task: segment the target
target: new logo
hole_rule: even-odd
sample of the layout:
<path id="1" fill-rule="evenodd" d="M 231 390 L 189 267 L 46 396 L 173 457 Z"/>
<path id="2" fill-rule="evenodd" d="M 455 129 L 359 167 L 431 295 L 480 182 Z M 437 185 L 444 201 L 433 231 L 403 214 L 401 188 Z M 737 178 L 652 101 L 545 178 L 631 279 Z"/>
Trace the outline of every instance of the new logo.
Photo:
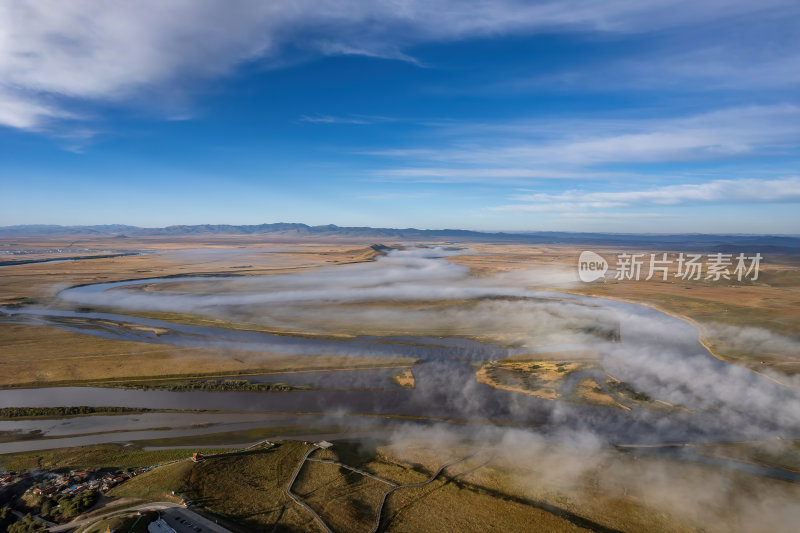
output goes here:
<path id="1" fill-rule="evenodd" d="M 602 256 L 590 251 L 584 251 L 579 255 L 578 270 L 580 280 L 584 282 L 591 282 L 604 277 L 604 276 L 608 269 L 608 264 Z"/>

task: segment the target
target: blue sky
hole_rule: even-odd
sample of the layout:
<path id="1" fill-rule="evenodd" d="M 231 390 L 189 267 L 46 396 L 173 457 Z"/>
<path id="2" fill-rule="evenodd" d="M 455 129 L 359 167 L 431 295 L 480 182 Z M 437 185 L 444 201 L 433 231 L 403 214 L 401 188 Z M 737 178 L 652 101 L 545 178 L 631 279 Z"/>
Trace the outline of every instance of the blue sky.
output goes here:
<path id="1" fill-rule="evenodd" d="M 651 2 L 559 0 L 537 2 L 444 0 L 382 2 L 365 0 L 240 2 L 184 1 L 125 3 L 75 0 L 70 2 L 6 2 L 0 6 L 0 225 L 39 223 L 72 224 L 124 223 L 145 226 L 205 223 L 245 224 L 283 221 L 321 224 L 529 231 L 539 230 L 648 232 L 800 233 L 800 4 L 786 1 L 655 0 Z"/>

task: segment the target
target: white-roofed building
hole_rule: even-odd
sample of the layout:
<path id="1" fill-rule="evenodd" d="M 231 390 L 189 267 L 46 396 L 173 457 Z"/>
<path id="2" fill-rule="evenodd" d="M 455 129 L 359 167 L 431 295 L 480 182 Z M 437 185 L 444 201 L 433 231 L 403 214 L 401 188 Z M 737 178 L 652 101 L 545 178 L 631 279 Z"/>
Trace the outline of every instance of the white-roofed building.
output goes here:
<path id="1" fill-rule="evenodd" d="M 148 533 L 177 533 L 173 528 L 166 523 L 163 519 L 159 518 L 159 519 L 148 524 Z"/>

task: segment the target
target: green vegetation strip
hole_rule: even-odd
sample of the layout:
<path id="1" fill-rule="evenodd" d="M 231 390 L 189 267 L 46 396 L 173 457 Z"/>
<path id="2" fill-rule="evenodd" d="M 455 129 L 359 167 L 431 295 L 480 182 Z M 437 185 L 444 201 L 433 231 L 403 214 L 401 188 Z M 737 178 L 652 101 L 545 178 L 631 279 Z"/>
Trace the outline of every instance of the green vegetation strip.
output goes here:
<path id="1" fill-rule="evenodd" d="M 307 435 L 334 433 L 342 433 L 355 430 L 364 430 L 364 426 L 352 428 L 338 425 L 312 425 L 310 426 L 280 426 L 264 428 L 257 428 L 227 432 L 178 437 L 169 437 L 157 439 L 149 439 L 136 441 L 137 446 L 144 447 L 159 447 L 182 446 L 188 444 L 200 446 L 209 446 L 233 444 L 246 444 L 272 437 L 280 436 Z"/>
<path id="2" fill-rule="evenodd" d="M 233 391 L 256 392 L 277 392 L 297 390 L 309 390 L 310 387 L 291 385 L 287 383 L 276 383 L 272 384 L 260 383 L 253 383 L 248 380 L 240 379 L 230 379 L 220 380 L 212 379 L 210 380 L 166 381 L 154 382 L 145 382 L 137 381 L 102 384 L 97 386 L 148 390 L 157 389 L 182 392 L 187 391 Z"/>
<path id="3" fill-rule="evenodd" d="M 11 471 L 72 469 L 93 468 L 125 469 L 149 466 L 191 457 L 192 453 L 198 451 L 208 455 L 231 451 L 227 449 L 208 448 L 204 449 L 184 449 L 144 450 L 139 447 L 113 444 L 101 445 L 41 451 L 24 452 L 4 455 L 0 455 L 0 468 Z"/>
<path id="4" fill-rule="evenodd" d="M 158 519 L 159 513 L 151 510 L 150 512 L 134 512 L 118 516 L 102 519 L 81 529 L 77 530 L 80 533 L 106 533 L 109 531 L 115 531 L 121 533 L 148 533 L 147 526 L 152 522 Z"/>
<path id="5" fill-rule="evenodd" d="M 71 407 L 10 407 L 0 408 L 0 419 L 41 418 L 59 418 L 77 416 L 85 416 L 99 414 L 138 414 L 152 411 L 151 409 L 143 408 L 109 407 L 75 406 Z"/>
<path id="6" fill-rule="evenodd" d="M 131 383 L 140 384 L 150 384 L 154 388 L 156 383 L 184 380 L 200 380 L 212 378 L 230 378 L 263 375 L 273 375 L 318 372 L 331 372 L 393 368 L 407 368 L 414 363 L 392 361 L 385 364 L 368 363 L 363 365 L 355 364 L 342 367 L 318 366 L 306 366 L 283 368 L 279 370 L 265 368 L 246 369 L 228 372 L 215 372 L 184 374 L 122 377 L 76 380 L 39 381 L 20 383 L 0 386 L 0 389 L 41 388 L 77 386 L 102 387 L 121 387 L 125 384 Z"/>

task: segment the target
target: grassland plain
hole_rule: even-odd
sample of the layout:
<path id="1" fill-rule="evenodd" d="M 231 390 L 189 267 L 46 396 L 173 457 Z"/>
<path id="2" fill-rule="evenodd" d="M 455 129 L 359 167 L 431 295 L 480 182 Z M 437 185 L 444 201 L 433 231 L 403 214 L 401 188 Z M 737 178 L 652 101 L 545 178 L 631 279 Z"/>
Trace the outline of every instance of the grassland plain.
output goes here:
<path id="1" fill-rule="evenodd" d="M 767 478 L 723 471 L 713 467 L 667 458 L 621 454 L 612 450 L 595 451 L 507 441 L 500 446 L 488 446 L 437 482 L 424 487 L 398 490 L 387 501 L 387 530 L 418 530 L 428 524 L 441 523 L 444 530 L 477 530 L 472 526 L 493 524 L 492 511 L 507 502 L 519 503 L 562 519 L 562 528 L 577 526 L 592 530 L 642 531 L 773 531 L 795 511 L 800 488 L 793 484 Z M 432 465 L 444 459 L 442 451 L 434 452 L 429 441 L 421 440 L 417 442 L 403 442 L 377 449 L 380 455 L 410 465 Z M 536 529 L 534 518 L 518 509 L 508 509 L 508 516 L 516 518 L 504 527 L 511 531 L 525 530 L 528 523 Z M 463 453 L 470 448 L 461 443 L 448 447 L 450 457 Z M 539 522 L 543 531 L 558 530 L 556 525 Z M 765 505 L 772 515 L 764 516 Z"/>
<path id="2" fill-rule="evenodd" d="M 715 443 L 696 443 L 691 446 L 696 453 L 724 459 L 729 459 L 786 470 L 791 472 L 800 473 L 800 440 L 793 440 L 777 439 L 768 441 L 733 442 Z"/>
<path id="3" fill-rule="evenodd" d="M 381 531 L 521 531 L 525 530 L 560 531 L 586 531 L 550 510 L 540 509 L 525 502 L 511 501 L 503 494 L 477 490 L 463 485 L 458 480 L 460 474 L 473 468 L 481 468 L 479 462 L 465 463 L 445 469 L 432 481 L 422 486 L 415 485 L 427 482 L 442 465 L 458 457 L 458 453 L 471 454 L 469 448 L 455 449 L 449 454 L 425 454 L 420 457 L 411 457 L 424 462 L 402 460 L 394 455 L 388 455 L 383 447 L 370 448 L 355 444 L 343 444 L 329 450 L 319 452 L 316 456 L 351 465 L 401 486 L 390 493 L 381 514 Z M 383 483 L 329 463 L 312 463 L 312 467 L 305 471 L 307 477 L 299 480 L 298 491 L 307 494 L 307 500 L 329 525 L 344 523 L 358 524 L 358 531 L 368 531 L 374 526 L 379 497 L 391 488 Z M 332 486 L 336 500 L 335 504 L 321 499 L 319 493 Z M 333 528 L 337 531 L 348 531 L 341 528 Z"/>
<path id="4" fill-rule="evenodd" d="M 105 407 L 77 406 L 75 407 L 6 407 L 0 408 L 0 420 L 43 419 L 57 419 L 98 415 L 112 415 L 139 414 L 153 411 L 150 409 L 115 407 Z"/>
<path id="5" fill-rule="evenodd" d="M 412 369 L 406 368 L 407 369 L 402 369 L 394 373 L 390 378 L 398 385 L 408 389 L 413 389 L 415 386 L 415 378 Z"/>
<path id="6" fill-rule="evenodd" d="M 157 469 L 142 475 L 110 491 L 111 496 L 135 498 L 144 493 L 155 499 L 168 496 L 174 490 L 186 496 L 211 513 L 239 524 L 243 531 L 270 530 L 277 521 L 279 531 L 318 531 L 315 521 L 288 498 L 284 489 L 308 447 L 302 443 L 289 441 L 280 443 L 269 449 L 209 459 L 200 463 L 182 462 L 180 470 L 166 471 L 162 474 Z M 155 485 L 163 490 L 162 495 L 147 492 Z M 153 475 L 162 476 L 157 480 L 150 480 Z"/>
<path id="7" fill-rule="evenodd" d="M 475 364 L 477 381 L 496 388 L 529 395 L 545 399 L 581 403 L 631 410 L 632 407 L 645 408 L 664 412 L 677 411 L 688 411 L 684 407 L 674 405 L 659 399 L 650 397 L 604 371 L 598 354 L 585 351 L 562 351 L 512 356 L 495 361 Z M 582 377 L 569 387 L 567 382 L 570 375 L 577 372 L 590 373 L 587 377 Z"/>
<path id="8" fill-rule="evenodd" d="M 369 368 L 412 364 L 414 359 L 396 359 L 316 355 L 308 355 L 301 358 L 292 355 L 210 348 L 186 348 L 100 338 L 46 326 L 14 324 L 0 324 L 0 387 L 42 385 L 67 385 L 80 382 L 117 380 L 122 382 L 127 378 L 186 377 L 228 377 L 277 372 L 347 368 Z"/>
<path id="9" fill-rule="evenodd" d="M 383 492 L 390 487 L 386 484 L 334 464 L 311 461 L 307 461 L 300 474 L 293 488 L 293 492 L 319 514 L 330 528 L 336 531 L 369 531 L 374 524 L 376 514 Z"/>
<path id="10" fill-rule="evenodd" d="M 3 469 L 11 471 L 73 469 L 93 468 L 124 469 L 148 466 L 191 457 L 194 450 L 185 449 L 145 450 L 135 446 L 112 444 L 27 452 L 0 455 L 0 465 Z M 215 453 L 229 450 L 225 449 L 207 448 L 201 450 L 205 453 Z"/>
<path id="11" fill-rule="evenodd" d="M 204 447 L 223 446 L 239 444 L 243 445 L 280 435 L 286 437 L 298 435 L 302 436 L 320 434 L 345 433 L 359 428 L 359 426 L 350 427 L 341 425 L 330 424 L 328 425 L 305 425 L 277 426 L 199 435 L 192 436 L 189 440 L 185 437 L 171 437 L 136 441 L 137 445 L 147 447 L 167 447 L 184 445 L 188 440 L 193 445 Z"/>
<path id="12" fill-rule="evenodd" d="M 516 360 L 514 361 L 490 362 L 483 365 L 476 373 L 476 378 L 478 382 L 487 384 L 496 388 L 527 394 L 538 397 L 552 400 L 560 397 L 558 390 L 567 376 L 573 372 L 590 368 L 589 364 L 584 362 L 550 361 L 537 360 L 528 362 Z"/>
<path id="13" fill-rule="evenodd" d="M 302 442 L 280 442 L 274 448 L 209 459 L 201 463 L 181 462 L 148 472 L 112 490 L 109 494 L 116 497 L 154 500 L 170 497 L 172 491 L 190 498 L 209 512 L 236 523 L 247 531 L 271 529 L 278 522 L 277 531 L 318 531 L 318 526 L 301 508 L 289 500 L 284 490 L 307 447 Z M 415 502 L 412 510 L 402 498 L 403 505 L 387 502 L 386 515 L 392 517 L 383 527 L 387 531 L 427 530 L 448 531 L 479 530 L 481 525 L 512 531 L 528 530 L 533 525 L 548 531 L 580 531 L 584 529 L 550 511 L 531 506 L 524 502 L 510 501 L 502 494 L 456 486 L 447 472 L 441 481 L 435 481 L 429 487 L 430 493 L 414 494 L 411 489 L 402 489 Z M 296 482 L 294 492 L 315 509 L 332 529 L 337 532 L 368 531 L 373 527 L 378 504 L 388 485 L 332 464 L 307 461 Z M 336 451 L 317 451 L 315 457 L 331 459 L 369 471 L 399 484 L 416 483 L 426 480 L 441 466 L 433 457 L 430 470 L 422 463 L 401 461 L 391 456 L 376 456 L 377 449 L 354 444 L 335 445 Z"/>
<path id="14" fill-rule="evenodd" d="M 769 368 L 789 375 L 800 371 L 800 355 L 789 350 L 741 348 L 718 325 L 761 328 L 798 341 L 797 333 L 800 329 L 800 258 L 788 256 L 766 256 L 757 282 L 723 282 L 670 280 L 629 280 L 566 286 L 558 284 L 566 272 L 574 274 L 580 249 L 573 246 L 465 243 L 473 252 L 446 258 L 451 262 L 467 266 L 475 276 L 492 276 L 530 270 L 554 274 L 552 288 L 559 290 L 647 304 L 697 322 L 703 340 L 718 357 L 759 371 Z M 0 305 L 36 303 L 56 306 L 55 294 L 64 287 L 85 283 L 182 275 L 236 274 L 245 276 L 279 274 L 311 270 L 323 266 L 373 260 L 378 251 L 353 241 L 290 243 L 278 237 L 271 239 L 210 237 L 206 239 L 188 238 L 170 241 L 157 238 L 87 242 L 80 245 L 127 249 L 148 249 L 159 253 L 151 255 L 96 259 L 66 263 L 31 264 L 5 268 L 0 279 Z M 156 346 L 144 343 L 100 339 L 44 327 L 3 324 L 0 328 L 0 387 L 14 384 L 163 374 L 167 360 L 170 373 L 181 374 L 221 372 L 233 373 L 249 369 L 282 369 L 291 367 L 289 359 L 280 355 Z M 181 322 L 247 329 L 271 329 L 255 324 L 242 324 L 206 317 L 157 313 L 137 313 Z M 56 241 L 38 242 L 28 240 L 16 246 L 50 248 L 66 243 Z M 317 364 L 306 358 L 313 366 L 344 367 L 354 363 L 343 359 Z M 609 258 L 622 250 L 596 249 Z M 547 289 L 547 277 L 539 277 L 535 285 Z M 425 331 L 431 334 L 464 334 L 458 331 Z M 339 334 L 345 330 L 328 326 L 328 334 Z M 355 330 L 348 333 L 392 333 Z M 302 329 L 288 333 L 310 334 Z"/>
<path id="15" fill-rule="evenodd" d="M 0 387 L 6 386 L 80 382 L 85 380 L 173 375 L 191 376 L 216 374 L 233 375 L 274 371 L 381 366 L 387 365 L 386 359 L 357 358 L 309 355 L 299 359 L 290 355 L 219 349 L 185 348 L 99 338 L 46 326 L 2 323 L 0 329 Z M 149 278 L 176 275 L 203 275 L 216 274 L 257 275 L 284 274 L 329 265 L 372 260 L 377 253 L 374 249 L 347 243 L 313 243 L 288 245 L 279 238 L 271 243 L 249 239 L 211 239 L 199 242 L 192 239 L 166 243 L 156 239 L 136 243 L 119 240 L 81 243 L 84 247 L 110 247 L 128 249 L 149 249 L 159 253 L 149 255 L 96 259 L 64 263 L 28 264 L 4 268 L 0 277 L 0 305 L 24 306 L 30 304 L 58 306 L 56 294 L 65 287 L 95 282 Z M 253 329 L 254 325 L 231 324 L 223 320 L 200 317 L 183 317 L 187 323 Z M 22 241 L 13 245 L 23 248 L 39 247 L 43 250 L 66 246 L 63 241 Z M 288 249 L 282 253 L 274 253 L 276 243 Z"/>
<path id="16" fill-rule="evenodd" d="M 76 533 L 106 533 L 110 531 L 114 531 L 132 533 L 144 533 L 148 532 L 148 524 L 158 519 L 158 512 L 144 512 L 142 513 L 131 513 L 99 520 L 92 524 L 87 525 L 76 530 Z"/>
<path id="17" fill-rule="evenodd" d="M 191 474 L 195 463 L 189 460 L 183 460 L 170 464 L 166 464 L 147 473 L 145 482 L 145 475 L 140 475 L 109 491 L 109 496 L 119 497 L 149 501 L 179 501 L 181 496 L 175 497 L 174 493 L 179 494 L 186 488 L 186 481 Z"/>
<path id="18" fill-rule="evenodd" d="M 537 443 L 526 447 L 494 442 L 477 446 L 481 454 L 450 468 L 426 486 L 400 488 L 387 497 L 382 524 L 386 531 L 499 529 L 560 531 L 591 530 L 648 531 L 780 531 L 800 497 L 797 484 L 685 461 L 606 450 L 556 449 Z M 0 386 L 89 382 L 95 380 L 120 383 L 138 377 L 147 382 L 178 377 L 225 376 L 304 369 L 332 369 L 361 364 L 386 364 L 385 359 L 308 356 L 302 358 L 250 352 L 172 348 L 136 342 L 107 340 L 42 326 L 3 323 L 0 327 Z M 584 285 L 560 285 L 540 277 L 530 286 L 643 303 L 697 322 L 705 343 L 721 358 L 761 371 L 768 368 L 792 374 L 800 368 L 799 353 L 740 349 L 717 325 L 761 328 L 796 340 L 800 325 L 800 275 L 795 257 L 767 259 L 758 282 L 614 281 Z M 3 270 L 0 279 L 0 305 L 59 305 L 54 297 L 58 289 L 75 284 L 169 275 L 218 274 L 264 275 L 305 271 L 328 265 L 370 260 L 373 253 L 352 244 L 280 244 L 291 251 L 279 254 L 258 251 L 266 243 L 243 239 L 236 252 L 228 239 L 171 243 L 155 240 L 125 244 L 166 252 L 158 255 L 99 259 L 69 263 L 14 266 Z M 197 464 L 185 461 L 148 472 L 116 488 L 113 496 L 139 500 L 170 499 L 172 490 L 187 495 L 211 512 L 239 523 L 243 530 L 271 529 L 275 523 L 289 531 L 317 531 L 312 519 L 286 497 L 283 490 L 306 446 L 288 442 L 274 448 L 216 458 Z M 422 439 L 391 444 L 336 444 L 334 449 L 313 456 L 338 460 L 400 484 L 423 482 L 445 462 L 475 452 L 473 444 Z M 325 518 L 338 525 L 354 520 L 363 527 L 381 488 L 333 465 L 316 463 L 300 474 L 297 489 Z M 156 464 L 186 457 L 196 450 L 153 450 L 111 445 L 0 456 L 0 466 L 12 470 L 97 467 L 126 468 Z M 468 267 L 475 276 L 492 276 L 532 270 L 574 274 L 579 249 L 573 247 L 476 244 L 468 245 L 476 252 L 446 259 Z M 693 445 L 697 453 L 798 472 L 797 442 Z M 205 447 L 256 440 L 267 434 L 255 432 L 209 435 Z M 206 320 L 209 325 L 251 328 L 252 324 L 235 324 L 178 314 L 177 320 Z M 598 387 L 582 381 L 579 385 L 587 395 Z M 155 443 L 175 447 L 179 439 Z M 596 250 L 610 257 L 621 250 Z M 312 428 L 283 428 L 303 433 Z M 337 505 L 328 505 L 327 490 Z"/>
<path id="19" fill-rule="evenodd" d="M 776 531 L 796 506 L 800 493 L 797 484 L 665 457 L 634 455 L 610 449 L 589 449 L 545 444 L 540 441 L 457 441 L 442 435 L 431 441 L 430 435 L 383 440 L 337 441 L 331 449 L 315 451 L 310 458 L 339 462 L 399 485 L 423 484 L 444 465 L 462 458 L 427 484 L 397 488 L 387 498 L 381 514 L 381 531 L 618 531 L 677 532 Z M 206 512 L 235 525 L 234 530 L 319 531 L 314 519 L 286 496 L 285 488 L 309 446 L 300 441 L 280 441 L 267 448 L 230 452 L 195 463 L 186 458 L 193 450 L 143 450 L 111 445 L 4 456 L 3 467 L 17 470 L 97 467 L 122 468 L 179 460 L 137 476 L 109 491 L 106 510 L 149 501 L 177 501 L 187 497 Z M 391 486 L 338 465 L 307 460 L 293 489 L 335 532 L 370 531 L 382 496 Z M 738 445 L 707 445 L 708 453 L 751 457 L 755 450 L 765 464 L 797 465 L 798 443 L 750 443 Z M 216 450 L 201 450 L 209 456 Z"/>
<path id="20" fill-rule="evenodd" d="M 577 278 L 577 258 L 583 249 L 572 246 L 539 246 L 476 244 L 470 245 L 477 253 L 449 257 L 449 261 L 468 267 L 473 274 L 480 276 L 521 273 L 530 270 L 539 273 L 532 282 L 536 288 L 548 288 L 548 275 L 557 291 L 619 300 L 648 305 L 673 315 L 693 321 L 700 331 L 701 339 L 718 358 L 759 371 L 768 369 L 788 375 L 800 373 L 800 291 L 800 257 L 793 255 L 765 255 L 756 281 L 742 280 L 685 280 L 675 277 L 677 266 L 673 265 L 669 271 L 667 280 L 662 280 L 658 273 L 652 280 L 645 280 L 646 271 L 639 280 L 624 280 L 608 279 L 604 282 L 581 284 L 568 280 Z M 776 350 L 775 344 L 748 344 L 746 349 L 731 340 L 731 330 L 719 326 L 732 326 L 738 328 L 759 328 L 788 338 L 792 346 Z M 592 247 L 591 249 L 607 258 L 613 270 L 617 253 L 641 253 L 647 259 L 654 251 Z M 657 250 L 677 254 L 682 250 Z"/>

